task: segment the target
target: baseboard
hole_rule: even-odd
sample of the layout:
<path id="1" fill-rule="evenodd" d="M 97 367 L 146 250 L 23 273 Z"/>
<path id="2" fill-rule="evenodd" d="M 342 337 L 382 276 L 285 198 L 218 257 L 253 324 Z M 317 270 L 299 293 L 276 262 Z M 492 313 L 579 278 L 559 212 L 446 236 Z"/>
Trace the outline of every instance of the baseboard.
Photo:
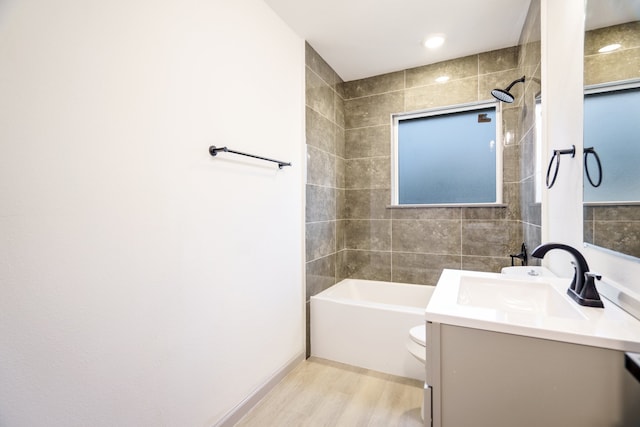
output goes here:
<path id="1" fill-rule="evenodd" d="M 243 417 L 263 398 L 291 371 L 300 363 L 305 359 L 304 350 L 289 361 L 273 375 L 235 407 L 231 410 L 219 421 L 211 427 L 232 427 Z"/>

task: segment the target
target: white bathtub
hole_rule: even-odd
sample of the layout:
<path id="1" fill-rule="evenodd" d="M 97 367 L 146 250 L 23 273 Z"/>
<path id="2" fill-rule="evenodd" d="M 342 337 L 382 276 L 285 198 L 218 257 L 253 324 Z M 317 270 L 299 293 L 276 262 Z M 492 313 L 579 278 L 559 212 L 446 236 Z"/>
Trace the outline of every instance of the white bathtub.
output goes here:
<path id="1" fill-rule="evenodd" d="M 425 368 L 407 350 L 406 345 L 411 327 L 424 323 L 424 312 L 435 286 L 430 286 L 350 279 L 346 279 L 311 298 L 311 355 L 318 357 L 399 376 L 417 379 L 425 381 Z"/>

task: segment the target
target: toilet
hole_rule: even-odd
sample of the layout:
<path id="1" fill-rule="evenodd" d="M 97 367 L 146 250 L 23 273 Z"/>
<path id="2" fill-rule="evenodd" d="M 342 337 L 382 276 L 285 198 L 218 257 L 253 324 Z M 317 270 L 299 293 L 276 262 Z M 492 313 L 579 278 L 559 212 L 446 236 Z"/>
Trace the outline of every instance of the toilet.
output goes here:
<path id="1" fill-rule="evenodd" d="M 422 324 L 411 328 L 409 331 L 409 338 L 406 345 L 410 353 L 424 366 L 426 359 L 426 324 Z"/>
<path id="2" fill-rule="evenodd" d="M 424 368 L 426 361 L 426 324 L 425 323 L 412 327 L 409 331 L 409 337 L 406 346 L 408 350 L 421 364 Z M 424 406 L 425 402 L 423 400 L 421 407 L 421 417 L 424 421 Z M 425 381 L 425 391 L 427 387 L 427 385 Z"/>

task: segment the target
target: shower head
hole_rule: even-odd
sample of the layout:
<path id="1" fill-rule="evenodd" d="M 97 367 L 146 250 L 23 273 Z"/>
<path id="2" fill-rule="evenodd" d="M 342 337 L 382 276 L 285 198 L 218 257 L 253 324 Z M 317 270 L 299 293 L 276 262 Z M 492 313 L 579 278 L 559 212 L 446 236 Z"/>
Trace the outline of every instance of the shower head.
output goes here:
<path id="1" fill-rule="evenodd" d="M 518 83 L 525 82 L 525 76 L 512 82 L 506 89 L 502 89 L 496 88 L 491 91 L 492 96 L 498 100 L 507 103 L 513 103 L 514 99 L 515 99 L 513 95 L 509 92 L 514 85 Z"/>
<path id="2" fill-rule="evenodd" d="M 513 103 L 514 101 L 514 97 L 512 94 L 505 90 L 496 88 L 491 91 L 491 93 L 493 97 L 500 101 L 507 103 Z"/>

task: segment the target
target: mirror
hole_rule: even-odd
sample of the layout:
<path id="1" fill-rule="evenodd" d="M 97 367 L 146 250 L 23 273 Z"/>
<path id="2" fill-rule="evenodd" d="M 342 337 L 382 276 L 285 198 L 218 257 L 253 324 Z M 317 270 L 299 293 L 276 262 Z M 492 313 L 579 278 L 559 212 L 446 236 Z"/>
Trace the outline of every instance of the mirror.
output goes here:
<path id="1" fill-rule="evenodd" d="M 640 259 L 640 0 L 588 0 L 586 5 L 584 68 L 585 95 L 584 102 L 584 158 L 585 164 L 584 197 L 584 243 Z"/>

